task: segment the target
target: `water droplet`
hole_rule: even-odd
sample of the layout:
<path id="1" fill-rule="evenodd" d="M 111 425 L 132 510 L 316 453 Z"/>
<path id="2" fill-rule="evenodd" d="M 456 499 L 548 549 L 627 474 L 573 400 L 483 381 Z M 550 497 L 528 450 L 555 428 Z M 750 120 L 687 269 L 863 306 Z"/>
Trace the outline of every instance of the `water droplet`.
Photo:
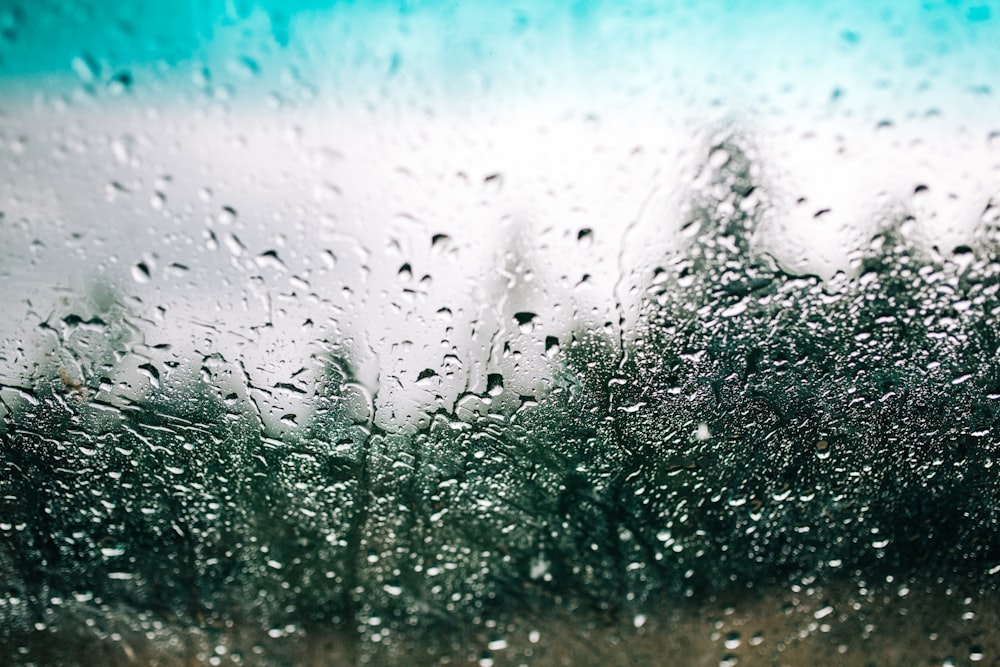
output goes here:
<path id="1" fill-rule="evenodd" d="M 222 225 L 231 225 L 237 218 L 237 213 L 235 209 L 225 205 L 220 211 L 216 218 L 217 222 Z"/>
<path id="2" fill-rule="evenodd" d="M 224 238 L 224 241 L 228 249 L 233 255 L 240 256 L 246 251 L 246 247 L 235 234 L 227 233 Z"/>
<path id="3" fill-rule="evenodd" d="M 133 84 L 133 74 L 128 70 L 119 70 L 110 79 L 107 86 L 110 93 L 115 94 L 121 94 L 130 90 Z"/>
<path id="4" fill-rule="evenodd" d="M 150 385 L 154 388 L 160 388 L 160 374 L 157 368 L 151 364 L 145 363 L 137 367 L 139 372 L 148 378 Z"/>
<path id="5" fill-rule="evenodd" d="M 451 247 L 452 239 L 448 234 L 436 234 L 432 236 L 431 243 L 432 249 L 437 255 L 445 252 Z"/>
<path id="6" fill-rule="evenodd" d="M 547 336 L 545 340 L 545 353 L 547 357 L 552 358 L 558 355 L 560 350 L 559 339 L 554 336 Z"/>
<path id="7" fill-rule="evenodd" d="M 3 8 L 0 12 L 0 38 L 12 42 L 16 39 L 18 30 L 23 22 L 24 15 L 20 7 L 15 6 Z"/>
<path id="8" fill-rule="evenodd" d="M 536 313 L 526 312 L 519 312 L 514 314 L 514 318 L 520 331 L 525 334 L 531 333 L 534 329 L 534 323 L 537 317 Z"/>
<path id="9" fill-rule="evenodd" d="M 545 577 L 549 572 L 550 562 L 543 556 L 539 556 L 531 561 L 529 574 L 530 578 L 534 580 Z"/>
<path id="10" fill-rule="evenodd" d="M 726 318 L 738 316 L 747 310 L 747 300 L 744 299 L 726 308 L 720 313 L 721 317 L 726 317 Z"/>
<path id="11" fill-rule="evenodd" d="M 245 78 L 252 78 L 258 75 L 260 71 L 259 63 L 254 59 L 248 56 L 241 56 L 241 57 L 231 61 L 231 69 L 239 75 Z"/>
<path id="12" fill-rule="evenodd" d="M 711 152 L 709 156 L 709 164 L 712 169 L 720 169 L 726 165 L 730 160 L 730 153 L 726 150 L 721 148 L 717 148 Z"/>
<path id="13" fill-rule="evenodd" d="M 817 458 L 824 460 L 829 458 L 831 452 L 829 442 L 826 440 L 820 440 L 816 442 L 815 449 Z"/>
<path id="14" fill-rule="evenodd" d="M 134 144 L 134 140 L 129 134 L 121 137 L 113 139 L 110 144 L 110 149 L 115 160 L 121 164 L 127 164 L 131 162 L 132 156 L 132 148 Z"/>
<path id="15" fill-rule="evenodd" d="M 147 283 L 151 277 L 149 266 L 144 262 L 137 262 L 132 269 L 132 276 L 135 281 L 139 283 Z"/>
<path id="16" fill-rule="evenodd" d="M 432 386 L 434 383 L 434 378 L 439 377 L 436 371 L 430 368 L 426 368 L 418 374 L 416 384 L 423 387 Z"/>
<path id="17" fill-rule="evenodd" d="M 490 396 L 497 397 L 503 393 L 504 389 L 503 375 L 494 373 L 495 374 L 489 374 L 487 380 L 487 392 Z"/>
<path id="18" fill-rule="evenodd" d="M 259 267 L 264 268 L 268 268 L 282 272 L 288 270 L 284 262 L 283 262 L 276 251 L 272 249 L 273 250 L 267 250 L 259 254 L 254 260 L 255 264 Z"/>
<path id="19" fill-rule="evenodd" d="M 99 75 L 100 69 L 100 65 L 93 56 L 87 53 L 84 53 L 73 58 L 71 62 L 71 66 L 74 72 L 80 79 L 83 83 L 88 84 L 94 81 Z"/>
<path id="20" fill-rule="evenodd" d="M 814 612 L 814 618 L 818 620 L 826 617 L 834 613 L 834 608 L 828 605 Z"/>

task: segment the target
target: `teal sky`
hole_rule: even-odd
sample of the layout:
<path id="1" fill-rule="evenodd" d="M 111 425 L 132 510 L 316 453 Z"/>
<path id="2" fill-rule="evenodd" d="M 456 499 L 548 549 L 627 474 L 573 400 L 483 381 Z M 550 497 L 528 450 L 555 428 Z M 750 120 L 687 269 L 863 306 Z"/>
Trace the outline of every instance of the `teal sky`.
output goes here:
<path id="1" fill-rule="evenodd" d="M 705 2 L 564 2 L 346 1 L 210 0 L 66 3 L 47 0 L 28 2 L 0 0 L 0 86 L 31 87 L 62 76 L 77 76 L 99 85 L 124 70 L 134 76 L 137 89 L 153 78 L 168 94 L 190 90 L 192 68 L 202 68 L 204 78 L 252 89 L 251 80 L 271 89 L 297 76 L 313 91 L 342 99 L 369 94 L 417 98 L 525 97 L 609 94 L 689 105 L 740 103 L 748 97 L 788 106 L 799 96 L 865 94 L 872 90 L 890 90 L 895 101 L 932 89 L 944 100 L 957 88 L 995 95 L 1000 77 L 1000 2 L 817 2 L 712 0 Z M 817 80 L 830 90 L 817 91 Z"/>

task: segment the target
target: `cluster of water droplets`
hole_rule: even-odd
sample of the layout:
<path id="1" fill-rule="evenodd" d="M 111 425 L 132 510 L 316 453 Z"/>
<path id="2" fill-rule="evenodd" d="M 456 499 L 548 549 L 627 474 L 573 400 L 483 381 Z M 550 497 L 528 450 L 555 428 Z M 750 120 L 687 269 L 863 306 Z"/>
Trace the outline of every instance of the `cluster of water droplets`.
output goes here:
<path id="1" fill-rule="evenodd" d="M 439 629 L 474 628 L 480 665 L 507 649 L 522 623 L 534 623 L 554 608 L 567 617 L 629 619 L 640 630 L 649 615 L 687 598 L 846 572 L 899 577 L 941 566 L 986 576 L 1000 558 L 995 536 L 1000 490 L 993 472 L 1000 384 L 996 362 L 998 331 L 997 208 L 987 207 L 977 241 L 944 254 L 918 244 L 905 211 L 888 211 L 871 244 L 858 250 L 853 272 L 828 279 L 791 275 L 755 246 L 755 232 L 770 210 L 749 149 L 730 136 L 712 146 L 690 204 L 685 246 L 650 269 L 636 327 L 616 338 L 614 327 L 543 333 L 545 354 L 557 363 L 548 391 L 515 396 L 502 372 L 489 375 L 483 392 L 461 395 L 452 409 L 429 404 L 423 419 L 389 433 L 374 420 L 378 397 L 354 376 L 349 351 L 335 344 L 311 393 L 309 417 L 276 432 L 263 418 L 244 370 L 220 353 L 173 361 L 168 382 L 148 349 L 126 301 L 97 286 L 84 304 L 69 304 L 42 323 L 43 350 L 21 385 L 2 386 L 0 564 L 8 584 L 0 622 L 26 631 L 119 613 L 145 628 L 153 617 L 204 627 L 264 627 L 269 640 L 319 632 L 342 632 L 351 660 L 403 652 L 407 639 Z M 116 379 L 116 365 L 129 356 L 149 385 L 141 392 Z M 537 315 L 512 305 L 511 336 L 532 335 Z M 743 639 L 730 632 L 723 648 L 737 650 Z M 439 651 L 461 641 L 445 631 Z M 399 280 L 414 281 L 413 269 L 404 264 Z"/>

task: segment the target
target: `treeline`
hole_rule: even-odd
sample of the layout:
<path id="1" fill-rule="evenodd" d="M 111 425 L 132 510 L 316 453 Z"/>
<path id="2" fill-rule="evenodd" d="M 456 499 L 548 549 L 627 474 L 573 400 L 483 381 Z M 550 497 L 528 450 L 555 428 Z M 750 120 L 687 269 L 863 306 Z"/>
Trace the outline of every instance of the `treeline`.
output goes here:
<path id="1" fill-rule="evenodd" d="M 438 413 L 416 434 L 388 434 L 353 414 L 344 389 L 355 381 L 348 363 L 333 355 L 316 387 L 310 421 L 280 437 L 269 433 L 253 407 L 194 374 L 185 382 L 166 382 L 140 399 L 107 403 L 51 365 L 38 367 L 31 387 L 4 391 L 5 414 L 0 433 L 0 570 L 7 600 L 0 618 L 7 625 L 45 623 L 63 605 L 118 606 L 186 623 L 210 625 L 233 619 L 266 627 L 339 628 L 364 634 L 465 625 L 559 607 L 605 615 L 634 612 L 705 591 L 811 577 L 944 570 L 960 575 L 983 573 L 1000 561 L 1000 490 L 996 473 L 1000 280 L 995 209 L 988 208 L 977 243 L 940 257 L 909 240 L 905 212 L 893 217 L 858 255 L 858 272 L 828 281 L 786 274 L 751 242 L 767 206 L 745 152 L 732 140 L 712 147 L 718 164 L 693 202 L 691 243 L 651 272 L 637 325 L 622 345 L 598 331 L 564 333 L 552 391 L 507 408 L 490 393 L 462 396 L 454 413 Z M 122 356 L 103 354 L 94 383 Z M 128 332 L 121 329 L 113 345 L 128 348 Z"/>

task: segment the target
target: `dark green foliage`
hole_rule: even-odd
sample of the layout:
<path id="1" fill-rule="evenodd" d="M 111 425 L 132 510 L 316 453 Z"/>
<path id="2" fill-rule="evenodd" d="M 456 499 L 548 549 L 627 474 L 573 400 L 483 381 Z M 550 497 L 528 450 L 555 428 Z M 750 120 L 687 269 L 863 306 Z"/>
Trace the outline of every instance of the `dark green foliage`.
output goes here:
<path id="1" fill-rule="evenodd" d="M 266 596 L 260 601 L 273 625 L 298 624 L 343 627 L 353 624 L 360 546 L 372 491 L 368 482 L 370 430 L 356 422 L 356 416 L 343 396 L 345 387 L 355 381 L 347 364 L 334 356 L 326 366 L 312 404 L 312 420 L 280 441 L 266 441 L 260 458 L 266 464 L 255 484 L 259 497 L 253 517 L 252 544 L 247 553 L 255 577 Z"/>
<path id="2" fill-rule="evenodd" d="M 52 596 L 102 600 L 121 600 L 165 614 L 200 620 L 216 611 L 225 612 L 230 597 L 238 597 L 244 542 L 254 504 L 252 484 L 261 437 L 246 414 L 228 412 L 213 388 L 197 383 L 185 384 L 182 389 L 157 392 L 136 403 L 115 406 L 51 384 L 38 389 L 35 404 L 25 404 L 12 411 L 2 437 L 4 518 L 7 523 L 0 545 L 13 565 L 7 577 L 15 594 L 44 607 Z"/>
<path id="3" fill-rule="evenodd" d="M 718 586 L 735 579 L 810 575 L 831 566 L 904 572 L 930 561 L 942 565 L 998 557 L 1000 544 L 994 537 L 998 488 L 990 469 L 996 454 L 996 293 L 982 287 L 996 282 L 995 264 L 981 260 L 963 271 L 959 263 L 927 257 L 906 240 L 905 223 L 886 225 L 862 255 L 860 276 L 827 282 L 785 275 L 765 257 L 755 254 L 749 241 L 760 214 L 759 208 L 739 205 L 750 179 L 746 159 L 732 156 L 707 187 L 709 196 L 693 219 L 703 230 L 685 253 L 660 271 L 643 311 L 634 353 L 615 388 L 611 407 L 629 408 L 617 414 L 624 449 L 641 452 L 634 460 L 635 481 L 649 500 L 638 505 L 645 526 L 665 525 L 683 551 L 675 559 L 691 566 L 704 585 Z"/>

